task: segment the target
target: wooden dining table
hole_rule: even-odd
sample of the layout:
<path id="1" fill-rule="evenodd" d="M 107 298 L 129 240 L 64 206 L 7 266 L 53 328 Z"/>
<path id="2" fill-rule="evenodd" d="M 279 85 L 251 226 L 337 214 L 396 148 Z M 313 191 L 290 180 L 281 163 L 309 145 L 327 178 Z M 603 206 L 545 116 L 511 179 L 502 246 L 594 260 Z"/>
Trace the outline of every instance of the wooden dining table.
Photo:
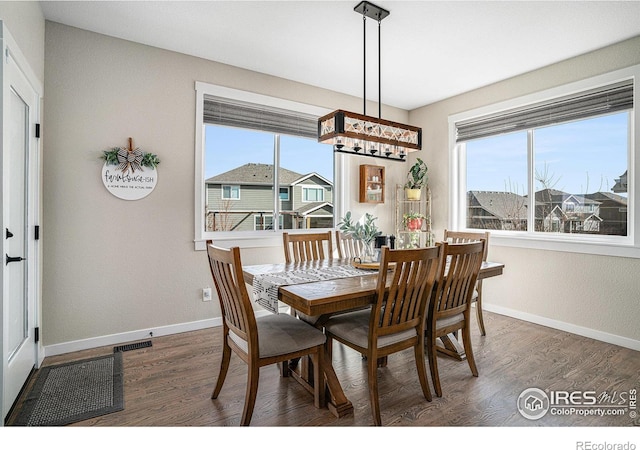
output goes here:
<path id="1" fill-rule="evenodd" d="M 318 316 L 315 325 L 319 327 L 333 314 L 366 307 L 375 302 L 378 274 L 378 270 L 372 270 L 370 274 L 290 285 L 283 285 L 278 288 L 278 297 L 280 301 L 297 311 L 309 316 Z M 246 284 L 253 284 L 254 277 L 261 274 L 278 273 L 295 270 L 320 269 L 334 265 L 350 264 L 348 260 L 333 259 L 295 263 L 284 263 L 253 265 L 242 266 Z M 341 417 L 353 411 L 353 407 L 351 403 L 346 397 L 337 377 L 331 361 L 327 359 L 323 363 L 329 393 L 328 408 L 337 417 Z M 483 262 L 478 278 L 483 279 L 501 275 L 505 265 L 497 262 Z M 455 356 L 456 351 L 463 358 L 457 345 L 457 339 L 447 343 L 443 341 L 450 353 Z M 296 377 L 303 383 L 308 382 L 304 377 Z"/>

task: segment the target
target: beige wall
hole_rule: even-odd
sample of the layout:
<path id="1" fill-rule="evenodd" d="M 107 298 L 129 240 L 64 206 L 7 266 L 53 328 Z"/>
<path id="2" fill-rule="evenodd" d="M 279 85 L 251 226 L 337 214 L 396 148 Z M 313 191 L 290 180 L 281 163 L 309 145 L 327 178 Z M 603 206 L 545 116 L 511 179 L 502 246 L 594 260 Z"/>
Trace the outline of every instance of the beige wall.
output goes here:
<path id="1" fill-rule="evenodd" d="M 45 24 L 44 17 L 38 1 L 0 1 L 0 18 L 8 29 L 40 83 L 44 83 L 44 46 Z"/>
<path id="2" fill-rule="evenodd" d="M 202 81 L 335 109 L 339 107 L 359 111 L 362 99 L 191 57 L 46 22 L 44 149 L 44 220 L 43 339 L 48 347 L 74 342 L 94 342 L 103 337 L 203 321 L 220 316 L 217 302 L 201 302 L 201 287 L 211 285 L 205 254 L 193 249 L 195 81 Z M 491 246 L 490 258 L 506 263 L 505 275 L 485 283 L 487 306 L 535 320 L 620 338 L 640 342 L 637 274 L 640 267 L 639 260 Z M 434 199 L 434 221 L 438 234 L 446 226 L 448 195 L 447 119 L 449 115 L 640 62 L 638 39 L 543 69 L 408 113 L 388 108 L 383 110 L 383 117 L 423 126 L 424 158 L 428 164 Z M 110 195 L 100 180 L 102 150 L 124 144 L 129 136 L 145 151 L 156 153 L 161 159 L 156 190 L 143 200 L 127 202 Z M 357 166 L 373 160 L 353 157 L 348 172 L 352 185 L 347 195 L 355 215 L 370 211 L 379 217 L 384 232 L 392 232 L 393 189 L 387 189 L 386 204 L 371 208 L 357 203 Z M 283 258 L 280 247 L 268 249 L 245 248 L 242 252 L 244 263 L 261 263 Z M 387 164 L 387 182 L 392 186 L 403 181 L 406 165 Z"/>
<path id="3" fill-rule="evenodd" d="M 604 337 L 608 334 L 620 337 L 627 344 L 638 346 L 640 341 L 640 259 L 623 258 L 517 248 L 501 247 L 494 244 L 490 248 L 489 258 L 506 264 L 505 275 L 484 283 L 486 307 L 550 325 L 562 327 L 578 332 Z M 412 123 L 423 127 L 424 156 L 430 168 L 430 181 L 434 199 L 434 225 L 438 237 L 444 228 L 448 227 L 449 164 L 448 117 L 454 114 L 540 91 L 640 63 L 640 37 L 619 44 L 547 67 L 412 111 L 409 116 Z"/>
<path id="4" fill-rule="evenodd" d="M 44 145 L 44 240 L 43 339 L 48 346 L 112 335 L 207 320 L 219 316 L 217 301 L 201 302 L 201 288 L 212 285 L 205 252 L 194 250 L 195 81 L 200 81 L 274 96 L 333 109 L 340 107 L 360 111 L 361 99 L 192 57 L 108 37 L 47 21 L 46 32 Z M 147 197 L 136 201 L 121 200 L 108 193 L 101 180 L 102 151 L 111 147 L 126 145 L 128 136 L 144 151 L 155 153 L 160 159 L 157 188 Z M 281 245 L 268 249 L 242 249 L 244 263 L 264 263 L 283 258 Z M 382 112 L 390 120 L 407 121 L 409 112 L 388 108 Z M 355 158 L 349 171 L 355 179 L 353 186 L 357 188 L 357 164 L 372 161 Z M 384 223 L 391 223 L 391 216 L 381 206 L 375 210 Z M 388 170 L 404 176 L 400 164 Z M 355 201 L 357 193 L 353 190 L 347 197 Z M 367 209 L 356 204 L 355 209 L 361 212 Z"/>

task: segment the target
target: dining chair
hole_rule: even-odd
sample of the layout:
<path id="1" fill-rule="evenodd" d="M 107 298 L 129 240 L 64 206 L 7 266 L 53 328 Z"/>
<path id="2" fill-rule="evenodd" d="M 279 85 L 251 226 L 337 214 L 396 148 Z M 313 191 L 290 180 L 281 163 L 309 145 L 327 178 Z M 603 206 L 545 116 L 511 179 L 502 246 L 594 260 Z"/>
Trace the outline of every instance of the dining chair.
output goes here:
<path id="1" fill-rule="evenodd" d="M 442 397 L 442 392 L 437 363 L 437 348 L 436 339 L 462 330 L 463 344 L 467 360 L 473 376 L 478 377 L 478 372 L 473 353 L 470 336 L 470 318 L 471 300 L 475 284 L 481 267 L 485 244 L 484 241 L 453 244 L 445 242 L 439 242 L 436 246 L 441 249 L 441 257 L 444 263 L 440 266 L 435 289 L 433 290 L 427 311 L 426 326 L 426 344 L 432 380 L 437 397 Z"/>
<path id="2" fill-rule="evenodd" d="M 208 242 L 207 248 L 210 268 L 220 303 L 223 320 L 222 328 L 224 336 L 222 358 L 218 377 L 211 399 L 216 399 L 220 393 L 228 370 L 232 351 L 236 353 L 248 366 L 248 375 L 244 406 L 240 424 L 247 427 L 250 423 L 257 395 L 260 367 L 286 361 L 308 355 L 312 358 L 314 370 L 314 403 L 317 408 L 325 405 L 325 385 L 323 367 L 325 336 L 322 331 L 288 314 L 271 314 L 256 318 L 247 291 L 243 274 L 239 248 L 223 249 Z"/>
<path id="3" fill-rule="evenodd" d="M 310 261 L 329 259 L 333 259 L 333 252 L 332 235 L 331 231 L 320 233 L 296 233 L 282 232 L 285 258 L 286 263 Z"/>
<path id="4" fill-rule="evenodd" d="M 370 309 L 347 313 L 332 317 L 324 324 L 327 337 L 326 356 L 330 362 L 333 339 L 340 342 L 366 356 L 371 410 L 375 425 L 382 425 L 380 412 L 377 377 L 378 359 L 409 348 L 413 348 L 417 372 L 424 396 L 428 401 L 432 400 L 426 372 L 424 348 L 425 340 L 425 310 L 438 272 L 440 247 L 435 247 L 416 249 L 390 250 L 387 246 L 383 246 L 376 290 L 376 302 Z"/>
<path id="5" fill-rule="evenodd" d="M 453 231 L 444 229 L 444 240 L 451 243 L 459 243 L 479 241 L 484 240 L 485 246 L 483 256 L 483 261 L 487 261 L 490 232 L 471 232 Z M 478 280 L 471 301 L 476 303 L 476 318 L 482 336 L 486 336 L 485 326 L 483 318 L 482 295 L 482 280 Z"/>
<path id="6" fill-rule="evenodd" d="M 352 259 L 361 255 L 362 253 L 362 241 L 354 239 L 352 235 L 336 230 L 335 232 L 336 242 L 336 246 L 339 259 Z"/>

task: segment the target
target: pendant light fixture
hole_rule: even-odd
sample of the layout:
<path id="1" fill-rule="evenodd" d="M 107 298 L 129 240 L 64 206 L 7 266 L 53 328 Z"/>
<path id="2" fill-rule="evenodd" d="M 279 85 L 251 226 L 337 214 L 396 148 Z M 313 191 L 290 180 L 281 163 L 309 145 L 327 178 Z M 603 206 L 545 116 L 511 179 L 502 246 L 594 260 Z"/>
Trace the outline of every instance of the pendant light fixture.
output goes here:
<path id="1" fill-rule="evenodd" d="M 400 161 L 404 161 L 407 153 L 421 150 L 422 132 L 421 128 L 382 119 L 381 114 L 381 88 L 380 83 L 381 51 L 380 47 L 381 39 L 381 22 L 390 12 L 367 1 L 362 1 L 353 9 L 363 16 L 364 63 L 363 88 L 363 115 L 343 110 L 337 110 L 318 119 L 318 142 L 332 144 L 335 152 L 364 155 Z M 366 115 L 366 18 L 377 20 L 378 24 L 378 118 Z"/>

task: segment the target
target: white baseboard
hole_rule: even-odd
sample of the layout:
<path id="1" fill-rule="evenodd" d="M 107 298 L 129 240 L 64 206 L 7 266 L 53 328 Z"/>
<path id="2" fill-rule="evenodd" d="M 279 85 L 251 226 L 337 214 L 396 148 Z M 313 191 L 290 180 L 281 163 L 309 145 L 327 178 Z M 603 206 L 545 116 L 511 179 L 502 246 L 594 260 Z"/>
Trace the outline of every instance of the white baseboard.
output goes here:
<path id="1" fill-rule="evenodd" d="M 221 326 L 223 321 L 220 317 L 205 320 L 139 330 L 56 344 L 44 347 L 44 356 L 51 356 L 109 345 L 116 345 L 146 339 L 153 333 L 153 337 L 163 336 Z M 483 303 L 484 310 L 579 335 L 638 351 L 640 351 L 640 341 L 548 318 L 487 303 Z M 256 316 L 272 314 L 265 310 L 256 310 Z"/>
<path id="2" fill-rule="evenodd" d="M 640 341 L 576 325 L 544 317 L 483 302 L 483 309 L 487 311 L 541 325 L 608 343 L 638 351 L 640 351 Z"/>

